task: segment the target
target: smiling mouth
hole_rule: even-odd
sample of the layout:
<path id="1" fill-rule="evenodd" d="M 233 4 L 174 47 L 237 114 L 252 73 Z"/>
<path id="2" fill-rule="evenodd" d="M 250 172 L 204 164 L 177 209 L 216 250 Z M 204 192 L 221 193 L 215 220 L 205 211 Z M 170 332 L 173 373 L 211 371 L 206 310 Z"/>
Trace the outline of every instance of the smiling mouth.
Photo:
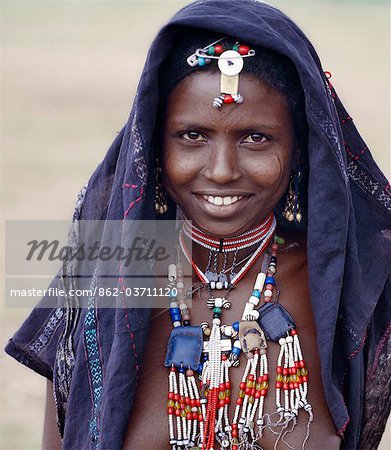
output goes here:
<path id="1" fill-rule="evenodd" d="M 201 213 L 210 219 L 216 220 L 220 222 L 223 221 L 230 221 L 238 219 L 241 215 L 245 211 L 254 195 L 241 192 L 241 194 L 220 196 L 215 195 L 211 195 L 208 193 L 193 193 L 195 201 Z"/>
<path id="2" fill-rule="evenodd" d="M 198 193 L 194 193 L 195 197 L 199 205 L 203 211 L 217 218 L 227 218 L 243 209 L 249 200 L 252 196 L 252 194 L 248 194 L 242 195 L 239 194 L 235 195 L 230 195 L 220 196 Z"/>
<path id="3" fill-rule="evenodd" d="M 237 202 L 243 198 L 244 197 L 240 195 L 236 196 L 220 196 L 202 195 L 203 198 L 209 203 L 219 206 L 228 206 Z"/>

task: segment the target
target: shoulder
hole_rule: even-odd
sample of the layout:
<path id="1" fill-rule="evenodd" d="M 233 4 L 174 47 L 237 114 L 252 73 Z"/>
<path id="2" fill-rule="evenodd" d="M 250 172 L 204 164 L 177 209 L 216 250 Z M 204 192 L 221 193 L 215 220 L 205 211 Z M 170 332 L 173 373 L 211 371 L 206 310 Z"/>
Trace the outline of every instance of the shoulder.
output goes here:
<path id="1" fill-rule="evenodd" d="M 307 272 L 307 236 L 306 232 L 278 230 L 277 235 L 283 238 L 284 243 L 280 245 L 278 258 L 283 270 L 293 273 L 302 272 Z"/>

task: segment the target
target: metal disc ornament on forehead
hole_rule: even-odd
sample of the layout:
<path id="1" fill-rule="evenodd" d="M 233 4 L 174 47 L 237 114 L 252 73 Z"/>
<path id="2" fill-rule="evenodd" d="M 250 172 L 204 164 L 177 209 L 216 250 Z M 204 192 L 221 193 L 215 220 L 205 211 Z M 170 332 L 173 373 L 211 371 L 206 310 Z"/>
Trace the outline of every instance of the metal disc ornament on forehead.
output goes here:
<path id="1" fill-rule="evenodd" d="M 239 52 L 232 50 L 227 50 L 221 54 L 218 60 L 218 66 L 220 71 L 225 75 L 229 76 L 233 76 L 238 75 L 241 71 L 243 67 L 244 63 L 243 59 Z"/>

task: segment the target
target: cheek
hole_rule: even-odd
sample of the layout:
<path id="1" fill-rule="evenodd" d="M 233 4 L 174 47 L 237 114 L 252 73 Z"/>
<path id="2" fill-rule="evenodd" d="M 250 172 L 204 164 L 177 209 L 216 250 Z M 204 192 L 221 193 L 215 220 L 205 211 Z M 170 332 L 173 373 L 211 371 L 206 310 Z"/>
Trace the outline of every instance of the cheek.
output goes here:
<path id="1" fill-rule="evenodd" d="M 167 148 L 164 153 L 163 162 L 163 183 L 167 190 L 172 194 L 175 189 L 184 186 L 192 180 L 196 172 L 194 168 L 195 164 L 194 158 L 183 153 L 183 151 L 178 151 L 174 148 Z"/>
<path id="2" fill-rule="evenodd" d="M 257 162 L 253 161 L 251 171 L 252 176 L 257 182 L 260 186 L 265 187 L 273 187 L 280 184 L 284 180 L 284 176 L 288 170 L 289 165 L 287 169 L 284 159 L 280 158 L 278 154 L 273 154 L 262 156 Z"/>

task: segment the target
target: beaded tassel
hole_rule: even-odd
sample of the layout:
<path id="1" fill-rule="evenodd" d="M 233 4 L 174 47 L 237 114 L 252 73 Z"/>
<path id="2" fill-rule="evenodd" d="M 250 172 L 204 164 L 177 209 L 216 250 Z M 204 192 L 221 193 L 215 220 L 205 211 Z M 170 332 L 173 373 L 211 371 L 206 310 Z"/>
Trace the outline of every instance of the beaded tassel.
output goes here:
<path id="1" fill-rule="evenodd" d="M 296 370 L 293 352 L 293 337 L 288 335 L 286 338 L 279 339 L 280 349 L 277 366 L 276 400 L 277 411 L 280 415 L 280 423 L 284 419 L 289 422 L 292 419 L 298 415 L 300 397 L 299 384 L 297 380 Z M 281 397 L 283 393 L 283 399 Z"/>
<path id="2" fill-rule="evenodd" d="M 239 434 L 244 442 L 249 441 L 249 432 L 253 433 L 253 428 L 250 423 L 250 418 L 251 416 L 255 398 L 255 388 L 256 372 L 259 356 L 258 352 L 255 352 L 254 356 L 250 361 L 250 372 L 246 383 L 245 390 L 245 396 L 243 400 L 241 415 L 239 422 L 239 428 L 240 426 Z M 250 438 L 254 439 L 253 434 Z"/>
<path id="3" fill-rule="evenodd" d="M 209 342 L 209 364 L 207 374 L 207 378 L 202 382 L 210 387 L 207 400 L 207 408 L 206 417 L 204 423 L 204 438 L 202 444 L 202 450 L 209 450 L 214 448 L 215 436 L 215 424 L 218 399 L 219 387 L 221 372 L 221 345 L 220 322 L 219 318 L 215 317 L 213 320 L 213 325 Z"/>
<path id="4" fill-rule="evenodd" d="M 276 396 L 276 410 L 280 417 L 278 424 L 286 428 L 292 420 L 295 427 L 300 407 L 304 408 L 307 412 L 309 416 L 307 427 L 307 433 L 303 444 L 303 448 L 309 437 L 309 426 L 313 419 L 312 407 L 307 400 L 308 386 L 308 373 L 302 353 L 299 338 L 296 329 L 294 327 L 286 332 L 286 336 L 279 339 L 280 350 L 277 362 L 276 373 L 277 373 L 275 386 Z M 275 280 L 274 276 L 276 271 L 277 261 L 277 256 L 279 247 L 277 241 L 272 246 L 272 251 L 263 294 L 265 303 L 268 303 L 272 301 Z M 259 420 L 260 432 L 262 433 L 263 420 Z M 258 419 L 263 419 L 260 415 Z"/>
<path id="5" fill-rule="evenodd" d="M 193 370 L 189 370 L 186 371 L 188 390 L 190 398 L 190 406 L 191 410 L 187 412 L 188 426 L 188 431 L 189 447 L 194 447 L 197 437 L 199 427 L 201 436 L 203 435 L 201 425 L 203 425 L 203 415 L 201 414 L 200 401 L 200 397 Z"/>
<path id="6" fill-rule="evenodd" d="M 169 391 L 168 396 L 167 409 L 169 425 L 169 431 L 170 445 L 172 445 L 172 449 L 175 450 L 177 445 L 182 445 L 182 439 L 181 416 L 181 408 L 180 397 L 178 389 L 178 381 L 176 375 L 176 369 L 172 367 L 169 374 Z"/>
<path id="7" fill-rule="evenodd" d="M 238 450 L 239 440 L 239 433 L 242 434 L 241 430 L 243 423 L 240 422 L 239 419 L 241 408 L 244 402 L 246 383 L 251 380 L 247 378 L 252 367 L 253 363 L 252 359 L 248 359 L 245 370 L 243 374 L 241 382 L 239 388 L 238 396 L 236 400 L 236 404 L 232 426 L 232 450 Z M 239 424 L 242 425 L 239 430 Z"/>
<path id="8" fill-rule="evenodd" d="M 264 412 L 264 401 L 267 394 L 269 376 L 268 378 L 268 362 L 267 357 L 266 350 L 260 350 L 260 369 L 259 376 L 257 380 L 256 391 L 255 396 L 259 403 L 258 416 L 257 423 L 259 430 L 259 437 L 263 436 L 263 432 L 264 418 L 263 420 Z"/>
<path id="9" fill-rule="evenodd" d="M 303 442 L 302 448 L 304 448 L 305 444 L 309 437 L 310 424 L 313 419 L 312 405 L 307 401 L 308 385 L 308 371 L 303 359 L 299 340 L 296 329 L 292 329 L 286 338 L 279 339 L 280 349 L 276 371 L 277 372 L 276 391 L 276 405 L 277 411 L 280 415 L 279 425 L 283 425 L 284 430 L 292 420 L 293 426 L 292 431 L 296 424 L 300 408 L 304 408 L 309 415 L 306 436 Z"/>
<path id="10" fill-rule="evenodd" d="M 229 422 L 228 413 L 228 409 L 230 402 L 231 388 L 231 384 L 229 378 L 229 369 L 231 365 L 229 360 L 226 355 L 222 355 L 222 363 L 221 376 L 219 388 L 218 401 L 218 416 L 216 424 L 215 429 L 217 435 L 217 439 L 220 443 L 223 448 L 227 448 L 231 439 L 231 428 Z"/>
<path id="11" fill-rule="evenodd" d="M 294 362 L 296 370 L 297 381 L 299 385 L 300 398 L 299 403 L 299 408 L 303 408 L 307 412 L 309 416 L 307 426 L 307 433 L 303 444 L 303 448 L 309 437 L 310 425 L 313 420 L 313 416 L 312 405 L 308 402 L 307 398 L 308 390 L 308 370 L 304 360 L 302 354 L 299 338 L 296 330 L 294 328 L 290 333 L 293 339 Z"/>
<path id="12" fill-rule="evenodd" d="M 239 443 L 255 442 L 262 434 L 264 399 L 267 393 L 268 383 L 268 366 L 267 362 L 266 349 L 262 348 L 263 349 L 254 351 L 254 356 L 248 359 L 245 371 L 242 378 L 239 388 L 232 428 L 232 436 L 237 439 L 232 441 L 233 445 L 232 449 L 237 450 L 239 447 Z M 258 410 L 258 417 L 257 421 L 260 431 L 260 435 L 255 435 L 255 431 L 254 420 Z M 259 375 L 257 375 L 257 369 L 259 365 Z"/>
<path id="13" fill-rule="evenodd" d="M 250 297 L 245 306 L 241 323 L 235 323 L 234 327 L 239 331 L 239 335 L 241 339 L 236 341 L 238 347 L 245 351 L 248 361 L 239 388 L 238 399 L 237 397 L 232 429 L 232 450 L 237 450 L 239 447 L 239 442 L 244 443 L 250 441 L 254 442 L 256 439 L 254 432 L 254 419 L 259 406 L 259 417 L 263 416 L 263 411 L 264 397 L 267 391 L 268 371 L 268 367 L 266 353 L 266 341 L 263 333 L 255 321 L 258 318 L 259 314 L 255 307 L 259 304 L 263 287 L 266 277 L 266 272 L 269 262 L 269 258 L 264 257 L 260 272 L 257 277 L 254 285 L 254 289 Z M 231 355 L 235 360 L 240 354 L 234 356 L 235 346 Z M 259 376 L 257 376 L 257 368 L 259 362 Z M 243 345 L 239 342 L 243 340 Z"/>
<path id="14" fill-rule="evenodd" d="M 181 368 L 179 371 L 179 390 L 181 406 L 181 420 L 182 424 L 183 439 L 181 443 L 178 442 L 178 445 L 183 445 L 187 446 L 189 444 L 188 429 L 188 425 L 192 426 L 191 425 L 191 420 L 188 424 L 187 416 L 189 405 L 189 401 L 188 390 L 185 375 L 185 369 Z"/>

